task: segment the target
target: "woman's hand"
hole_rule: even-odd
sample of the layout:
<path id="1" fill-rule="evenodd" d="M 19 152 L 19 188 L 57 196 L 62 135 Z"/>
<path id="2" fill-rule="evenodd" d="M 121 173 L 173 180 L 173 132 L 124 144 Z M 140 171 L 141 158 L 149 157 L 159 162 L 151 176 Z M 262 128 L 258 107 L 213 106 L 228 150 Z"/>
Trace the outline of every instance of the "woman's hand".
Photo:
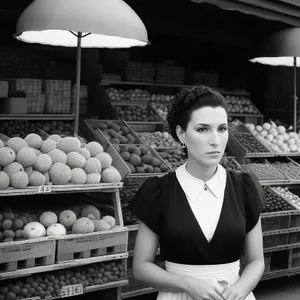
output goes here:
<path id="1" fill-rule="evenodd" d="M 193 300 L 224 300 L 224 298 L 217 290 L 214 286 L 207 282 L 203 280 L 192 277 L 188 277 L 186 286 L 185 291 Z"/>
<path id="2" fill-rule="evenodd" d="M 234 285 L 231 286 L 224 290 L 223 294 L 222 292 L 222 297 L 227 300 L 244 300 L 246 297 L 244 293 L 238 286 Z"/>

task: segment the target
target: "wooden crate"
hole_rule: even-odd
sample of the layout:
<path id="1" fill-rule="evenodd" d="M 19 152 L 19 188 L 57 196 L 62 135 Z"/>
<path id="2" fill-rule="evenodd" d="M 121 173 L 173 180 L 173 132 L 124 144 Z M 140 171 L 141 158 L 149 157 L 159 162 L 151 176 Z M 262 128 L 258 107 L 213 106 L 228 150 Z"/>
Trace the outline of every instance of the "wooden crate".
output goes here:
<path id="1" fill-rule="evenodd" d="M 151 147 L 150 145 L 142 144 L 134 144 L 132 145 L 138 147 L 142 146 L 147 148 L 150 152 L 153 157 L 158 158 L 161 162 L 162 164 L 166 166 L 166 172 L 156 173 L 133 173 L 131 172 L 128 177 L 131 178 L 138 177 L 161 176 L 169 172 L 171 172 L 173 171 L 168 165 L 156 151 L 156 150 Z M 116 146 L 121 148 L 129 145 L 113 145 L 115 148 Z"/>
<path id="2" fill-rule="evenodd" d="M 85 128 L 84 128 L 86 136 L 91 140 L 94 140 L 100 143 L 103 147 L 105 152 L 109 154 L 111 156 L 112 160 L 112 166 L 114 166 L 119 172 L 121 176 L 122 181 L 123 180 L 130 174 L 130 170 L 129 168 L 123 160 L 115 149 L 110 143 L 103 133 L 98 129 L 94 130 L 89 122 L 89 120 L 85 120 Z"/>
<path id="3" fill-rule="evenodd" d="M 285 231 L 276 233 L 272 234 L 269 234 L 263 233 L 263 247 L 266 248 L 272 248 L 285 245 L 288 245 L 289 241 L 289 233 Z"/>
<path id="4" fill-rule="evenodd" d="M 134 250 L 136 239 L 138 231 L 138 225 L 130 225 L 132 226 L 127 226 L 128 230 L 128 251 L 130 252 Z"/>
<path id="5" fill-rule="evenodd" d="M 164 131 L 164 123 L 162 122 L 131 122 L 133 121 L 127 122 L 126 120 L 126 124 L 131 128 L 131 130 L 138 132 L 151 132 L 160 131 Z"/>
<path id="6" fill-rule="evenodd" d="M 38 239 L 34 239 L 23 241 L 19 241 L 3 243 L 0 244 L 0 272 L 9 272 L 27 268 L 29 268 L 54 264 L 55 260 L 56 243 L 53 238 L 42 238 Z"/>
<path id="7" fill-rule="evenodd" d="M 263 213 L 261 219 L 262 227 L 262 231 L 264 232 L 278 230 L 288 229 L 290 226 L 290 215 L 288 211 L 284 212 L 272 213 Z"/>
<path id="8" fill-rule="evenodd" d="M 105 256 L 105 255 L 122 253 L 127 251 L 128 231 L 126 227 L 117 227 L 111 230 L 100 232 L 96 232 L 89 234 L 73 234 L 69 235 L 57 240 L 57 256 L 56 260 L 58 263 L 64 261 L 87 258 L 99 256 Z"/>

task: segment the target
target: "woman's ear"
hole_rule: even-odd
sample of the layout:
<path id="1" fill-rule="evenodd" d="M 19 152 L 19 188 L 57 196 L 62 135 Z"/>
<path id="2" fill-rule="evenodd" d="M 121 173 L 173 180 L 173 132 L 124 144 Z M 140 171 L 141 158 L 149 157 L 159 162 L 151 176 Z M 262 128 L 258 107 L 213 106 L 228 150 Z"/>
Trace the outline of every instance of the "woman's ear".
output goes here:
<path id="1" fill-rule="evenodd" d="M 176 128 L 176 133 L 178 138 L 180 142 L 185 143 L 185 133 L 179 125 L 177 125 Z"/>

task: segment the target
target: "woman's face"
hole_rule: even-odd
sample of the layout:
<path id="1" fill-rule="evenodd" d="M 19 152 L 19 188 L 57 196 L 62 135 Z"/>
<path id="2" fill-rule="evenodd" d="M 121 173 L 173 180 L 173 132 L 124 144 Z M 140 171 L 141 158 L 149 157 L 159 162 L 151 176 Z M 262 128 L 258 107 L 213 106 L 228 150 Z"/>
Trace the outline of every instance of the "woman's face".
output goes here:
<path id="1" fill-rule="evenodd" d="M 228 133 L 227 114 L 223 107 L 210 107 L 206 106 L 198 109 L 192 112 L 186 131 L 180 131 L 181 138 L 180 140 L 185 142 L 187 146 L 188 156 L 189 160 L 204 166 L 210 167 L 218 164 L 220 161 L 224 153 L 228 139 Z"/>

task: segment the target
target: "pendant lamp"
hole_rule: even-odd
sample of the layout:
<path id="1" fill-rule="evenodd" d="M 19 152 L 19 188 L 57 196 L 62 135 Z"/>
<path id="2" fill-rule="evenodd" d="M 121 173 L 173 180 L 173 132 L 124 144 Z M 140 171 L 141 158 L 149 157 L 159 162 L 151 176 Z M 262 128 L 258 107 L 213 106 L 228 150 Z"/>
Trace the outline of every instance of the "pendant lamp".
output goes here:
<path id="1" fill-rule="evenodd" d="M 72 47 L 77 47 L 76 66 L 76 89 L 75 112 L 74 135 L 78 134 L 79 119 L 80 91 L 81 59 L 81 48 L 128 48 L 136 46 L 144 46 L 149 44 L 148 40 L 147 31 L 143 23 L 137 14 L 123 0 L 35 0 L 25 9 L 19 18 L 17 24 L 16 32 L 14 36 L 18 40 L 29 43 L 37 43 L 45 45 Z"/>
<path id="2" fill-rule="evenodd" d="M 272 34 L 265 38 L 256 50 L 255 57 L 250 60 L 250 62 L 263 64 L 273 66 L 286 66 L 294 68 L 293 87 L 294 112 L 293 117 L 293 128 L 295 132 L 297 129 L 297 98 L 296 75 L 296 68 L 300 66 L 300 28 L 288 28 L 276 32 Z"/>

